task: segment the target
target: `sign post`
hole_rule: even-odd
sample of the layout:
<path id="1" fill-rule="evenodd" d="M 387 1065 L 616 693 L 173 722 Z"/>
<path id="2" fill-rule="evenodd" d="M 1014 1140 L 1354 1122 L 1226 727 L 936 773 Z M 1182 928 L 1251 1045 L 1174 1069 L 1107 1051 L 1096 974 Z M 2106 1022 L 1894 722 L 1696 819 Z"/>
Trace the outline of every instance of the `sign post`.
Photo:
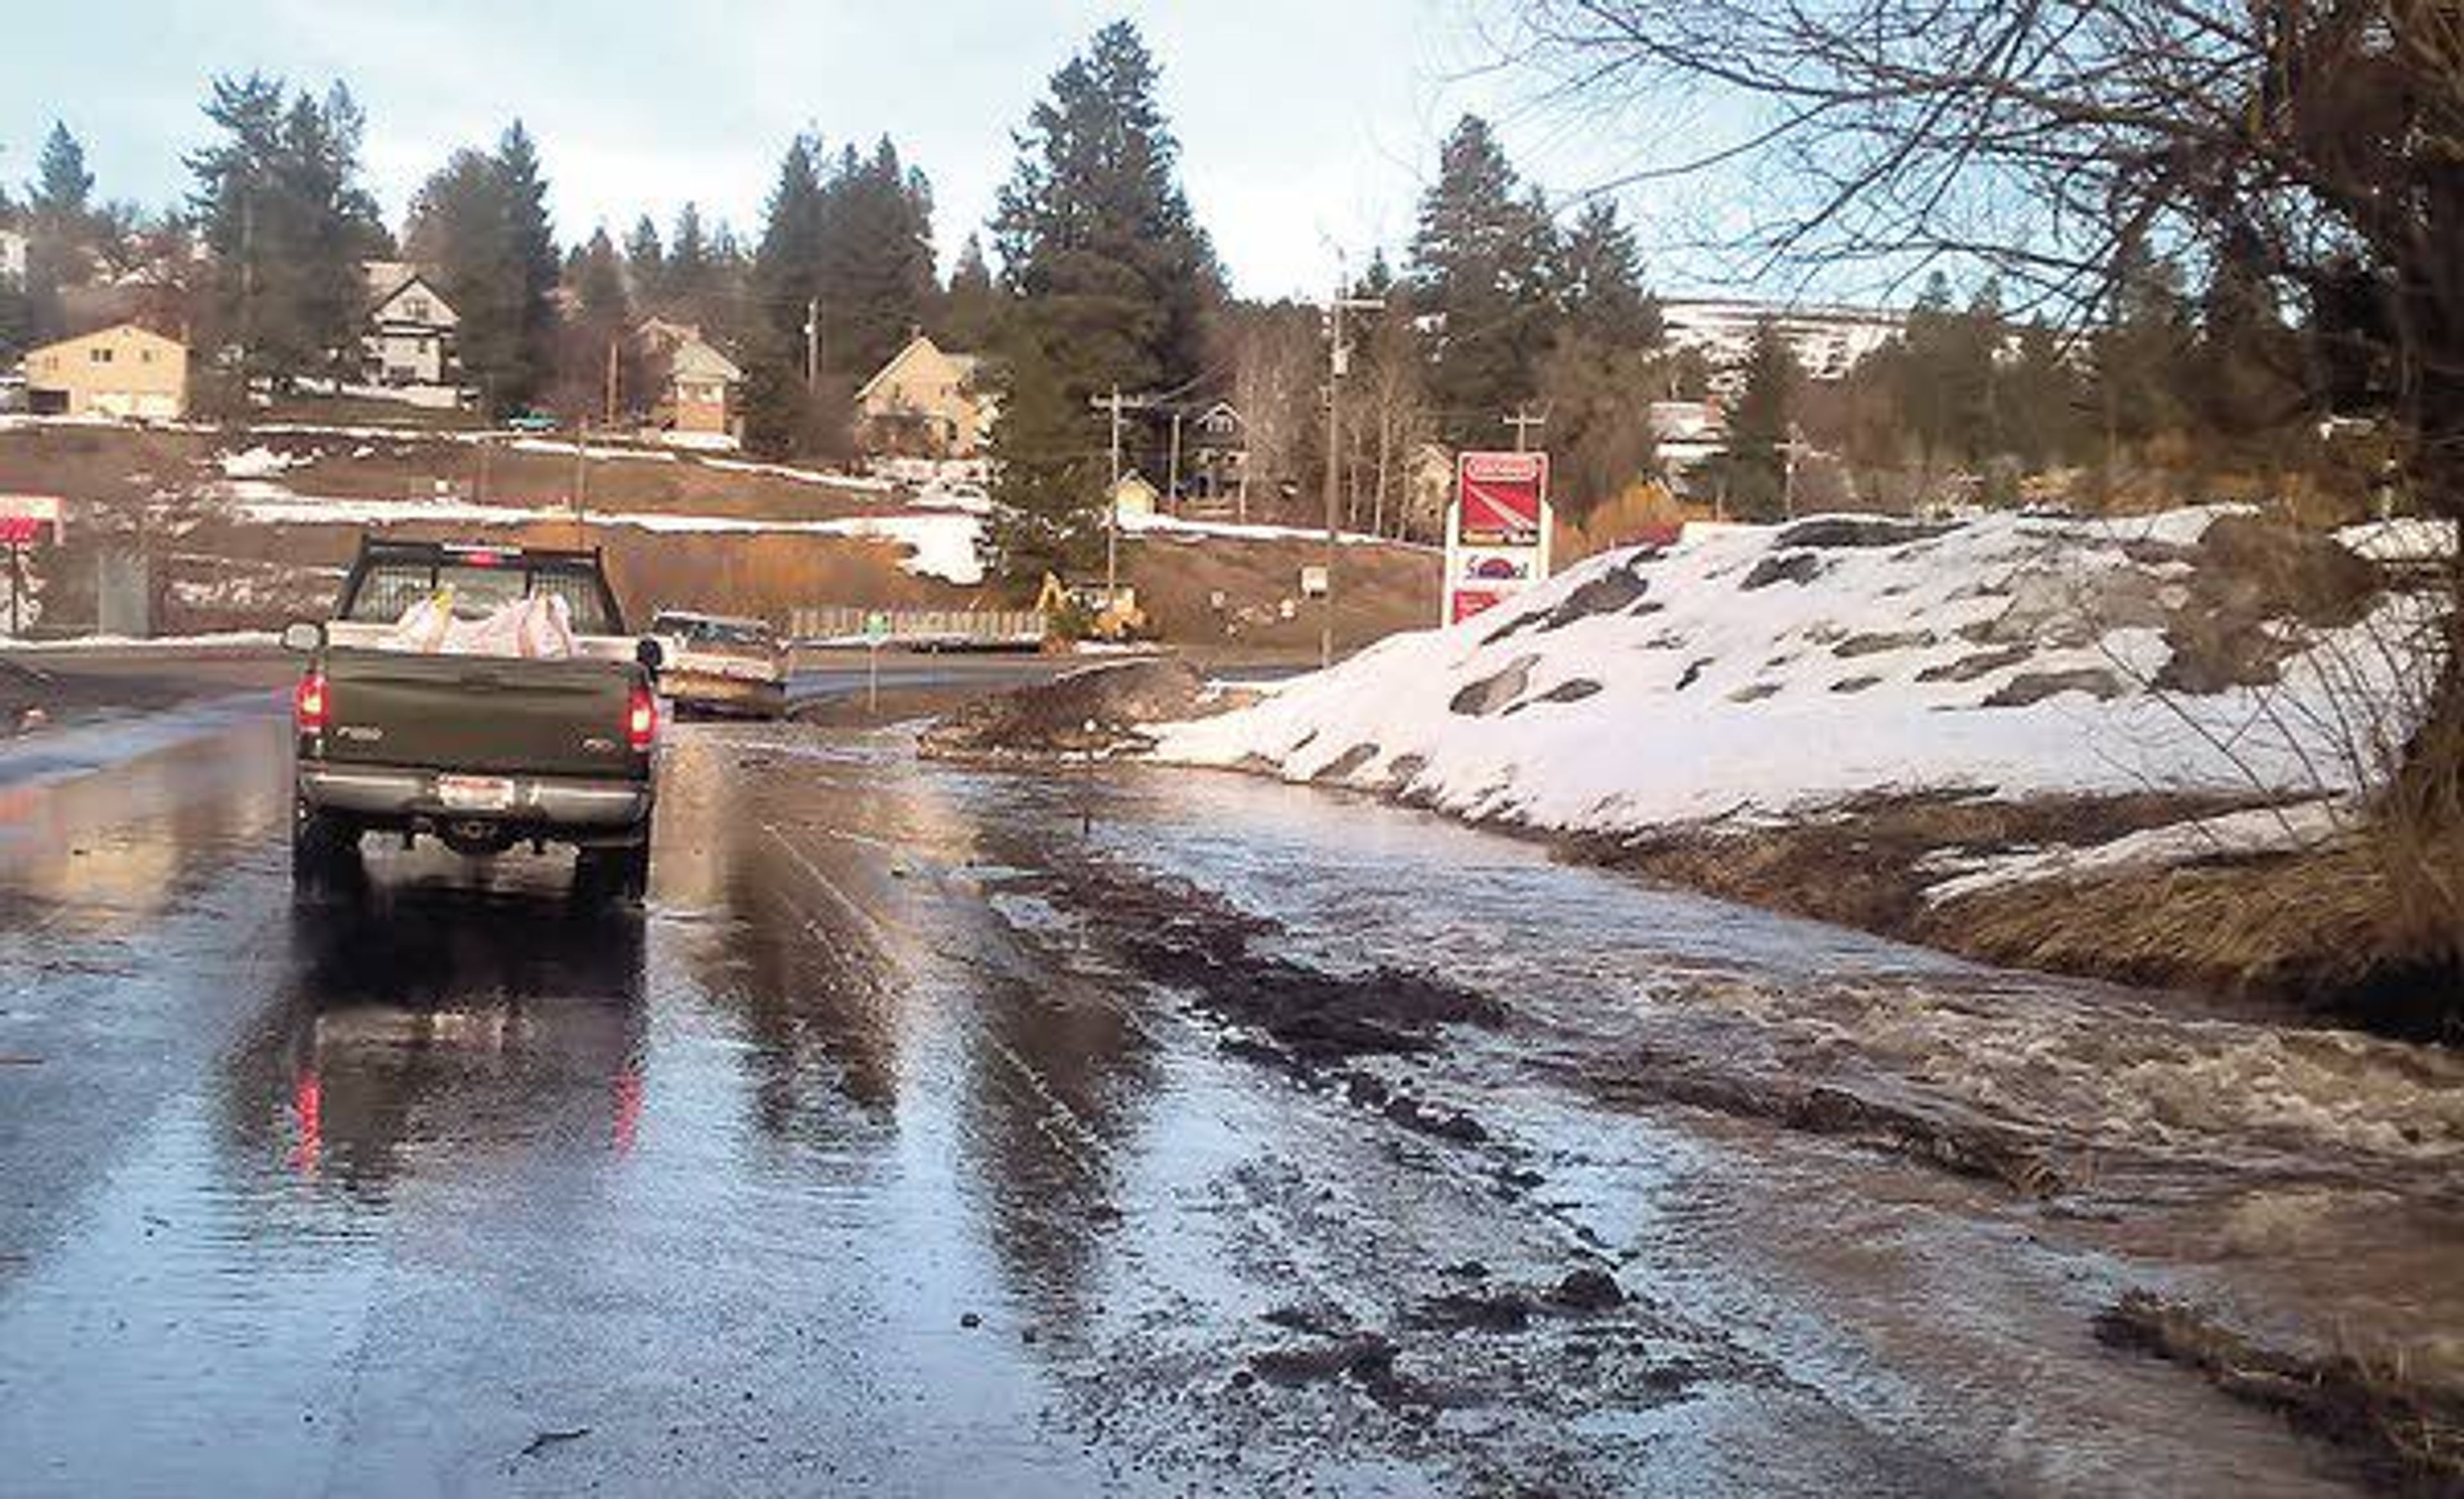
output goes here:
<path id="1" fill-rule="evenodd" d="M 876 610 L 868 613 L 865 624 L 865 635 L 868 650 L 868 716 L 878 716 L 878 662 L 880 651 L 891 634 L 891 620 L 888 612 Z"/>
<path id="2" fill-rule="evenodd" d="M 25 555 L 28 548 L 41 543 L 48 530 L 52 545 L 58 546 L 62 540 L 64 503 L 57 496 L 0 494 L 0 543 L 8 547 L 10 583 L 9 633 L 12 638 L 23 634 L 23 613 L 26 590 Z"/>
<path id="3" fill-rule="evenodd" d="M 1550 574 L 1552 512 L 1547 497 L 1549 460 L 1545 452 L 1464 452 L 1458 456 L 1456 497 L 1448 514 L 1440 625 L 1460 623 L 1545 579 Z"/>

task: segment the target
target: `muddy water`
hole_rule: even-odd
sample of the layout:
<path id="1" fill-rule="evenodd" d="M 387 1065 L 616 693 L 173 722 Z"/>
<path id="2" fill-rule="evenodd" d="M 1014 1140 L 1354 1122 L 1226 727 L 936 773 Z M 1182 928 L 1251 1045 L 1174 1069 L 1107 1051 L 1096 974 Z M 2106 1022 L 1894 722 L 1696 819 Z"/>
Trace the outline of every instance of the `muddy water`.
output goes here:
<path id="1" fill-rule="evenodd" d="M 2097 1348 L 2086 1322 L 2126 1286 L 2154 1283 L 2245 1301 L 2303 1331 L 2345 1311 L 2452 1327 L 2453 1271 L 2434 1259 L 2453 1193 L 2452 1080 L 2439 1057 L 2300 1037 L 2106 991 L 1999 976 L 1848 935 L 1639 888 L 1417 815 L 1259 783 L 1135 773 L 993 775 L 917 765 L 901 738 L 779 727 L 686 730 L 669 755 L 649 911 L 576 906 L 562 861 L 369 853 L 364 886 L 295 906 L 283 867 L 284 765 L 278 724 L 253 719 L 15 783 L 0 805 L 0 1430 L 11 1492 L 1128 1491 L 2054 1492 L 2346 1492 L 2351 1467 L 2175 1371 Z M 1238 918 L 1249 935 L 1210 949 L 1227 972 L 1421 973 L 1501 1002 L 1503 1024 L 1440 1026 L 1413 1047 L 1303 1067 L 1276 1057 L 1208 989 L 1147 978 L 1129 937 Z M 2048 1162 L 2023 1184 L 1905 1149 L 1918 1118 Z M 1758 1110 L 1818 1075 L 1870 1112 Z M 1626 1299 L 1575 1308 L 1551 1297 L 1573 1271 L 1611 1271 Z M 2258 1087 L 2280 1127 L 2246 1129 Z"/>

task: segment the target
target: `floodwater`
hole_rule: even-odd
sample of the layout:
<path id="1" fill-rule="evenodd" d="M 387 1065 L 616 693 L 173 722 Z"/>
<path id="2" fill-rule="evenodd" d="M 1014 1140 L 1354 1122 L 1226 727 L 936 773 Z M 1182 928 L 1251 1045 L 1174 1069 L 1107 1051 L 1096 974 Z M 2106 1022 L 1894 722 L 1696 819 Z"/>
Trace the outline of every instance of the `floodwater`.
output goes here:
<path id="1" fill-rule="evenodd" d="M 2272 1338 L 2454 1354 L 2464 1308 L 2457 1256 L 2464 1075 L 2449 1053 L 2283 1027 L 2188 1002 L 2008 974 L 1555 864 L 1539 848 L 1357 800 L 1254 781 L 1133 770 L 987 772 L 918 763 L 904 734 L 775 725 L 686 727 L 670 743 L 648 910 L 577 905 L 558 857 L 482 863 L 372 847 L 361 886 L 296 904 L 280 840 L 289 810 L 281 724 L 215 707 L 107 754 L 0 769 L 0 1466 L 10 1493 L 1036 1492 L 2334 1493 L 2360 1487 L 2352 1461 L 2173 1367 L 2101 1347 L 2091 1319 L 2134 1287 L 2205 1303 Z M 1479 998 L 1484 1019 L 1406 1028 L 1396 1045 L 1297 1046 L 1259 997 L 1376 998 L 1410 980 Z M 1554 1294 L 1578 1270 L 1613 1276 L 1621 1301 Z"/>

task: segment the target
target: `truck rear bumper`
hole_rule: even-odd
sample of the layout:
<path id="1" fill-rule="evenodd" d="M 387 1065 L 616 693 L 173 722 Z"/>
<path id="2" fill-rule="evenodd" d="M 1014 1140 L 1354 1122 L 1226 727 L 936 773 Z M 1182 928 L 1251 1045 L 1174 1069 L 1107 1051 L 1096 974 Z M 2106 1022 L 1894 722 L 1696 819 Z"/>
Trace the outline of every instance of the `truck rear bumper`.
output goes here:
<path id="1" fill-rule="evenodd" d="M 297 784 L 300 800 L 311 808 L 342 814 L 375 827 L 403 827 L 487 822 L 530 833 L 625 828 L 640 825 L 650 813 L 653 796 L 649 783 L 512 776 L 513 793 L 509 805 L 501 807 L 449 806 L 438 790 L 438 772 L 409 767 L 339 766 L 303 762 L 297 768 Z"/>

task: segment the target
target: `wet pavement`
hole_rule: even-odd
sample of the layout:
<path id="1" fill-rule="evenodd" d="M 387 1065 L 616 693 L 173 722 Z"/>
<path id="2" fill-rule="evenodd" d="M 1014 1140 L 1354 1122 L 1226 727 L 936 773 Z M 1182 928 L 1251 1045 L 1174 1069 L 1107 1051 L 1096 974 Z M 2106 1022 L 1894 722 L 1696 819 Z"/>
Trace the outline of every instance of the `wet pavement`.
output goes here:
<path id="1" fill-rule="evenodd" d="M 2135 1286 L 2216 1305 L 2257 1332 L 2454 1356 L 2464 1314 L 2458 1239 L 2464 1074 L 2450 1056 L 1955 961 L 1552 863 L 1536 847 L 1304 787 L 1134 770 L 982 771 L 918 762 L 901 731 L 694 724 L 671 736 L 648 911 L 576 903 L 566 859 L 369 851 L 363 884 L 297 904 L 287 877 L 283 729 L 259 701 L 183 709 L 121 743 L 0 768 L 0 1475 L 9 1493 L 985 1492 L 2355 1492 L 2351 1462 L 2175 1368 L 2100 1347 L 2091 1319 Z"/>

